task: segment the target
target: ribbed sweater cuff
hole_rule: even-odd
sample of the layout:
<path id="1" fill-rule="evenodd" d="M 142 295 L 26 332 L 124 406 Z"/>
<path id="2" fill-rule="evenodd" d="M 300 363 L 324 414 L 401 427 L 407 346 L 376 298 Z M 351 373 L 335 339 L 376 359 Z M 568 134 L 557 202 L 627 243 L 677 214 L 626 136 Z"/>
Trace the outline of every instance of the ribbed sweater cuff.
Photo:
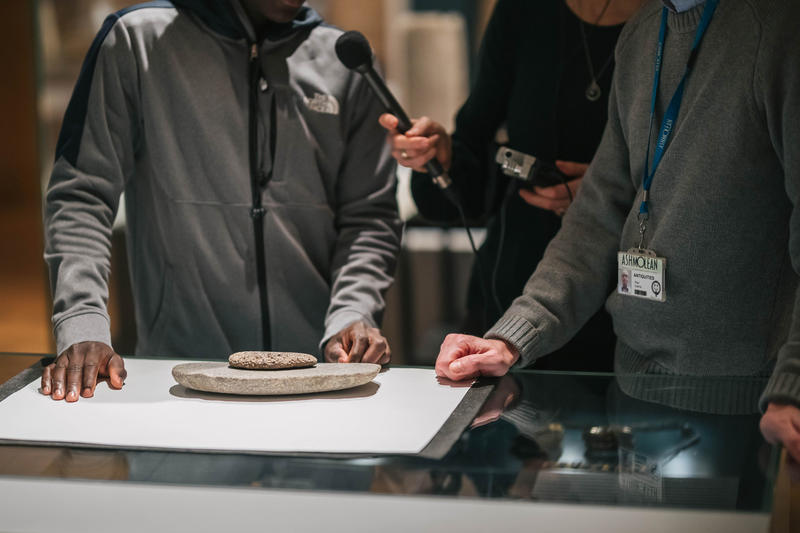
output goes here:
<path id="1" fill-rule="evenodd" d="M 789 372 L 781 372 L 776 369 L 769 381 L 759 401 L 759 407 L 762 412 L 766 411 L 768 404 L 774 402 L 784 404 L 790 404 L 800 408 L 800 375 Z"/>
<path id="2" fill-rule="evenodd" d="M 519 316 L 502 317 L 484 336 L 484 338 L 491 339 L 498 339 L 506 341 L 516 347 L 520 355 L 519 361 L 514 366 L 523 367 L 532 363 L 536 359 L 535 348 L 539 340 L 539 336 L 536 328 L 525 319 Z"/>
<path id="3" fill-rule="evenodd" d="M 106 315 L 94 312 L 87 312 L 85 313 L 72 316 L 61 321 L 55 326 L 54 331 L 57 347 L 57 355 L 59 355 L 71 346 L 80 342 L 90 341 L 101 342 L 111 347 L 110 328 L 109 321 Z"/>

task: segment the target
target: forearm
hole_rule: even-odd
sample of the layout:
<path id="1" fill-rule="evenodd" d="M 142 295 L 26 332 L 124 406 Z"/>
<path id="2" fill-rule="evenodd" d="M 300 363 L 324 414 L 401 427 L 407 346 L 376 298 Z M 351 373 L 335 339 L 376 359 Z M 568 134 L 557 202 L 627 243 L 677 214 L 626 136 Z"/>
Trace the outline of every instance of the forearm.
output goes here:
<path id="1" fill-rule="evenodd" d="M 110 345 L 109 322 L 106 307 L 110 264 L 111 232 L 121 193 L 132 174 L 138 124 L 137 69 L 129 34 L 120 19 L 112 15 L 106 22 L 90 51 L 64 119 L 57 150 L 57 158 L 46 195 L 45 216 L 45 258 L 48 264 L 53 294 L 53 322 L 59 354 L 73 344 L 84 341 L 96 341 Z"/>
<path id="2" fill-rule="evenodd" d="M 110 266 L 111 231 L 116 205 L 108 186 L 81 174 L 64 160 L 60 160 L 55 168 L 46 197 L 45 226 L 46 238 L 45 259 L 48 266 L 53 296 L 53 324 L 58 354 L 73 344 L 85 341 L 97 341 L 110 345 L 109 318 L 107 313 L 108 281 Z M 103 189 L 110 197 L 104 197 Z"/>
<path id="3" fill-rule="evenodd" d="M 340 230 L 333 261 L 333 270 L 331 294 L 331 302 L 326 316 L 323 343 L 346 326 L 356 321 L 363 321 L 373 327 L 379 327 L 385 305 L 384 294 L 393 281 L 397 255 L 400 249 L 401 225 L 393 205 L 378 206 Z"/>

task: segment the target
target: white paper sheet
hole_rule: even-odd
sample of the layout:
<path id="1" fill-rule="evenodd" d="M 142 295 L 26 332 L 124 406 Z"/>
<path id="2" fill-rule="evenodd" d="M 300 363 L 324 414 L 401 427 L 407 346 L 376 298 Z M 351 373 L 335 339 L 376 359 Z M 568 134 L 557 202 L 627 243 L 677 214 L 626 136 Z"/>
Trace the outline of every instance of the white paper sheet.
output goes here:
<path id="1" fill-rule="evenodd" d="M 265 452 L 398 454 L 419 453 L 436 434 L 467 392 L 468 387 L 453 387 L 439 384 L 432 369 L 392 368 L 378 375 L 372 383 L 350 390 L 309 395 L 274 397 L 243 397 L 214 395 L 187 390 L 176 383 L 171 374 L 171 368 L 185 360 L 151 360 L 126 358 L 127 380 L 122 392 L 111 390 L 106 383 L 99 384 L 94 397 L 71 404 L 54 401 L 40 393 L 38 379 L 0 403 L 0 439 L 146 448 Z"/>

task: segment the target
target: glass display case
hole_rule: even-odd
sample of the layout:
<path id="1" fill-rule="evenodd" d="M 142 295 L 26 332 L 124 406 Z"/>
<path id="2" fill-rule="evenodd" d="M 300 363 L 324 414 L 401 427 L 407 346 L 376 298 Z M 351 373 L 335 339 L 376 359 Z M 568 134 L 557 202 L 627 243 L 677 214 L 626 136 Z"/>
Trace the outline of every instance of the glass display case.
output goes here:
<path id="1" fill-rule="evenodd" d="M 55 447 L 4 442 L 0 446 L 0 483 L 38 481 L 49 487 L 86 480 L 104 480 L 109 489 L 175 487 L 190 491 L 202 486 L 234 496 L 236 489 L 265 490 L 267 494 L 332 495 L 354 501 L 379 495 L 422 497 L 428 502 L 497 504 L 496 524 L 516 529 L 501 514 L 502 504 L 528 504 L 523 513 L 567 504 L 566 513 L 607 512 L 610 505 L 621 517 L 643 512 L 654 520 L 707 520 L 729 531 L 768 531 L 779 460 L 777 449 L 765 443 L 758 429 L 759 413 L 743 411 L 739 398 L 748 397 L 765 386 L 763 380 L 747 378 L 699 378 L 676 381 L 656 376 L 639 377 L 602 374 L 519 371 L 486 382 L 495 388 L 474 419 L 440 460 L 413 456 L 366 456 L 337 458 L 306 456 L 149 451 L 118 448 L 95 450 L 75 446 Z M 0 354 L 0 402 L 15 390 L 38 379 L 40 363 L 21 373 L 14 373 L 37 358 Z M 709 398 L 706 391 L 723 387 L 733 395 Z"/>

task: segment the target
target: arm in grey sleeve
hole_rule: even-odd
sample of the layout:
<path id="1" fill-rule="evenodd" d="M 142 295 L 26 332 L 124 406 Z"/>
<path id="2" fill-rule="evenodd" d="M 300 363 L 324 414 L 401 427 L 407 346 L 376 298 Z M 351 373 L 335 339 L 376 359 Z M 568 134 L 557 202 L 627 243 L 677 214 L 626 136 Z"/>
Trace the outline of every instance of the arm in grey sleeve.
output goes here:
<path id="1" fill-rule="evenodd" d="M 398 216 L 395 194 L 396 188 L 395 165 L 378 118 L 383 109 L 360 76 L 354 84 L 345 109 L 348 122 L 346 149 L 336 188 L 336 225 L 338 233 L 332 264 L 331 301 L 325 320 L 325 332 L 322 345 L 332 336 L 353 322 L 363 321 L 374 327 L 379 327 L 385 305 L 384 294 L 392 282 L 401 238 L 401 223 Z"/>
<path id="2" fill-rule="evenodd" d="M 121 193 L 133 165 L 133 149 L 136 127 L 135 96 L 129 93 L 138 86 L 136 65 L 129 36 L 122 22 L 112 15 L 105 23 L 88 54 L 65 116 L 58 144 L 55 164 L 46 194 L 45 217 L 45 259 L 48 265 L 53 298 L 53 327 L 59 354 L 73 344 L 84 341 L 98 341 L 111 345 L 107 307 L 111 232 Z"/>
<path id="3" fill-rule="evenodd" d="M 766 42 L 761 46 L 755 78 L 755 93 L 766 113 L 767 126 L 777 155 L 783 166 L 786 191 L 792 207 L 789 223 L 789 251 L 794 271 L 800 273 L 800 35 L 792 25 L 800 14 L 800 9 L 792 7 L 793 14 L 783 13 L 775 17 L 778 27 L 772 28 L 765 26 L 763 30 Z M 795 295 L 794 309 L 787 341 L 779 351 L 776 366 L 760 401 L 761 410 L 765 410 L 769 402 L 787 403 L 800 407 L 800 288 Z"/>
<path id="4" fill-rule="evenodd" d="M 487 332 L 486 337 L 502 339 L 514 345 L 520 353 L 519 366 L 526 366 L 537 358 L 563 346 L 602 305 L 607 297 L 615 275 L 616 259 L 623 225 L 631 209 L 636 192 L 630 175 L 628 150 L 619 117 L 616 88 L 613 83 L 609 101 L 609 119 L 600 145 L 583 182 L 580 192 L 564 218 L 562 228 L 548 246 L 542 260 L 524 288 L 522 295 L 517 298 L 499 321 Z"/>

